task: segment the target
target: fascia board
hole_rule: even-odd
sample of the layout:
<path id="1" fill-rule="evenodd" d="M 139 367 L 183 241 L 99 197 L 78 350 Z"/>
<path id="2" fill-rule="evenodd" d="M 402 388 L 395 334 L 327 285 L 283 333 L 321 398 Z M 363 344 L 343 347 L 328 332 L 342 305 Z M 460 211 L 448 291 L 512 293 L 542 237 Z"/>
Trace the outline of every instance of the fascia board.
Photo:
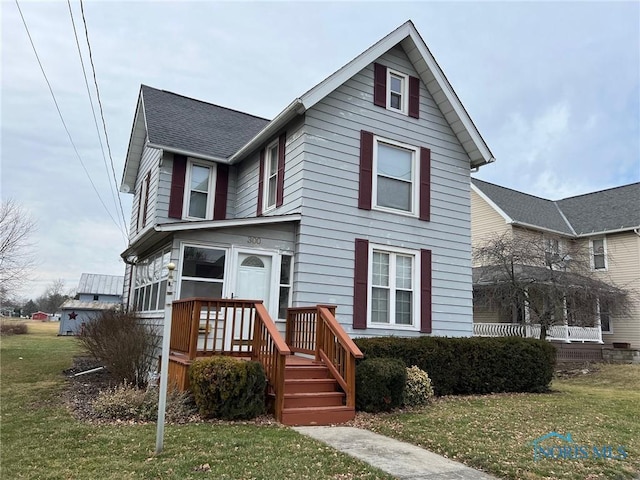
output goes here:
<path id="1" fill-rule="evenodd" d="M 153 143 L 148 141 L 146 143 L 146 147 L 158 149 L 176 154 L 184 155 L 189 157 L 207 160 L 212 161 L 219 163 L 228 163 L 228 159 L 222 157 L 218 157 L 204 154 L 192 151 L 186 150 L 164 145 Z"/>
<path id="2" fill-rule="evenodd" d="M 471 189 L 478 195 L 505 220 L 505 222 L 509 224 L 513 224 L 514 220 L 508 215 L 494 202 L 483 192 L 476 185 L 471 182 Z"/>
<path id="3" fill-rule="evenodd" d="M 190 222 L 180 222 L 160 224 L 154 227 L 155 231 L 160 232 L 173 232 L 178 231 L 212 229 L 247 226 L 294 222 L 299 222 L 302 218 L 301 214 L 288 214 L 290 215 L 263 217 L 257 217 L 237 219 L 206 221 Z"/>

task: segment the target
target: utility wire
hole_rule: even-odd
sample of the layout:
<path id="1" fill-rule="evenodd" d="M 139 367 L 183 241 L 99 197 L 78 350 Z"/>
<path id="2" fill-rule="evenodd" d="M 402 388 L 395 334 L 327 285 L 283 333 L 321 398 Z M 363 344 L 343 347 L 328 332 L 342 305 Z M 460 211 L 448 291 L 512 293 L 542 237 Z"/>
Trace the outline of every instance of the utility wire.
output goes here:
<path id="1" fill-rule="evenodd" d="M 36 58 L 46 82 L 53 100 L 60 119 L 81 165 L 102 205 L 110 218 L 120 231 L 120 225 L 115 220 L 107 208 L 94 183 L 85 165 L 73 140 L 62 114 L 54 93 L 39 57 L 29 30 L 19 4 L 17 0 L 15 2 L 21 17 L 24 26 Z"/>
<path id="2" fill-rule="evenodd" d="M 93 60 L 91 46 L 89 40 L 88 30 L 84 10 L 84 5 L 82 0 L 80 0 L 81 13 L 84 25 L 85 33 L 89 55 L 90 62 L 92 69 L 94 82 L 99 106 L 108 153 L 110 161 L 114 183 L 117 187 L 117 182 L 115 170 L 110 146 L 102 104 L 97 81 L 95 68 Z M 126 226 L 126 221 L 120 195 L 117 196 L 123 221 Z"/>
<path id="3" fill-rule="evenodd" d="M 84 78 L 86 89 L 88 95 L 96 131 L 99 141 L 104 165 L 109 183 L 113 201 L 117 212 L 117 207 L 118 207 L 116 198 L 117 192 L 117 184 L 112 179 L 107 162 L 104 146 L 102 140 L 102 136 L 100 132 L 93 102 L 90 90 L 83 58 L 79 42 L 71 5 L 70 0 L 67 0 L 70 15 L 76 43 Z M 123 231 L 125 230 L 126 222 L 120 224 L 120 216 L 118 216 L 118 221 Z"/>

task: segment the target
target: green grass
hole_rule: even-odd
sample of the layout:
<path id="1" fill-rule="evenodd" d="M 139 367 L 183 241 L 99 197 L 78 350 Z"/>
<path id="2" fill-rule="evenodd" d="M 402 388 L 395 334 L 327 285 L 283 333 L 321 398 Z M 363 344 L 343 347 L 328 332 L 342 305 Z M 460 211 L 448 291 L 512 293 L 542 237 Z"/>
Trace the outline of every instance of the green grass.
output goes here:
<path id="1" fill-rule="evenodd" d="M 392 479 L 384 473 L 284 427 L 274 426 L 193 424 L 185 425 L 168 425 L 165 430 L 164 451 L 160 456 L 154 456 L 156 424 L 98 426 L 82 423 L 72 417 L 61 402 L 65 381 L 60 372 L 71 365 L 72 357 L 80 351 L 76 339 L 56 336 L 58 324 L 29 322 L 29 334 L 2 338 L 0 342 L 1 366 L 0 478 L 23 479 L 270 479 Z"/>
<path id="2" fill-rule="evenodd" d="M 596 373 L 554 381 L 551 394 L 509 394 L 463 397 L 448 397 L 439 399 L 422 411 L 392 414 L 364 419 L 368 429 L 418 445 L 474 467 L 482 469 L 502 478 L 517 479 L 595 479 L 599 478 L 622 479 L 632 478 L 640 472 L 640 365 L 602 365 Z M 575 444 L 588 446 L 623 445 L 629 456 L 623 460 L 582 459 L 570 460 L 542 459 L 534 462 L 531 441 L 551 431 L 563 434 L 571 433 Z M 547 448 L 555 443 L 551 439 L 543 443 Z"/>

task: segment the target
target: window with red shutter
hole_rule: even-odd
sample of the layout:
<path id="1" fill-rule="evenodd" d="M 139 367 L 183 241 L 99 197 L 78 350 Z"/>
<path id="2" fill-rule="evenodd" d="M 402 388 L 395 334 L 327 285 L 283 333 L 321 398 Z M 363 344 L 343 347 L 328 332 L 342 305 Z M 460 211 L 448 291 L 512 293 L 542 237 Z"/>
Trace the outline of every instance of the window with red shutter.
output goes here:
<path id="1" fill-rule="evenodd" d="M 226 218 L 228 183 L 228 177 L 229 167 L 225 164 L 218 164 L 217 168 L 215 190 L 213 220 L 223 220 Z"/>
<path id="2" fill-rule="evenodd" d="M 355 239 L 354 266 L 354 285 L 353 308 L 353 329 L 366 329 L 367 323 L 367 307 L 368 285 L 368 273 L 369 263 L 368 259 L 369 243 L 367 239 Z"/>
<path id="3" fill-rule="evenodd" d="M 172 176 L 168 214 L 170 218 L 182 219 L 182 215 L 185 183 L 187 160 L 186 156 L 174 154 Z"/>
<path id="4" fill-rule="evenodd" d="M 432 333 L 432 254 L 431 250 L 423 249 L 421 252 L 421 268 L 420 277 L 421 281 L 420 290 L 420 318 L 421 316 L 420 331 L 423 333 Z"/>

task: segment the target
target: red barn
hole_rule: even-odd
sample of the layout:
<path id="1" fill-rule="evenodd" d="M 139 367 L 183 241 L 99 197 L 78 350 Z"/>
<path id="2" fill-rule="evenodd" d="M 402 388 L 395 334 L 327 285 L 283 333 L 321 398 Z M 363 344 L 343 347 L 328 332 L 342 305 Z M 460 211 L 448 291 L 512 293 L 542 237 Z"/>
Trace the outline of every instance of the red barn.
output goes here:
<path id="1" fill-rule="evenodd" d="M 39 311 L 34 313 L 33 312 L 31 319 L 33 320 L 48 321 L 50 316 L 49 314 L 44 312 Z"/>

